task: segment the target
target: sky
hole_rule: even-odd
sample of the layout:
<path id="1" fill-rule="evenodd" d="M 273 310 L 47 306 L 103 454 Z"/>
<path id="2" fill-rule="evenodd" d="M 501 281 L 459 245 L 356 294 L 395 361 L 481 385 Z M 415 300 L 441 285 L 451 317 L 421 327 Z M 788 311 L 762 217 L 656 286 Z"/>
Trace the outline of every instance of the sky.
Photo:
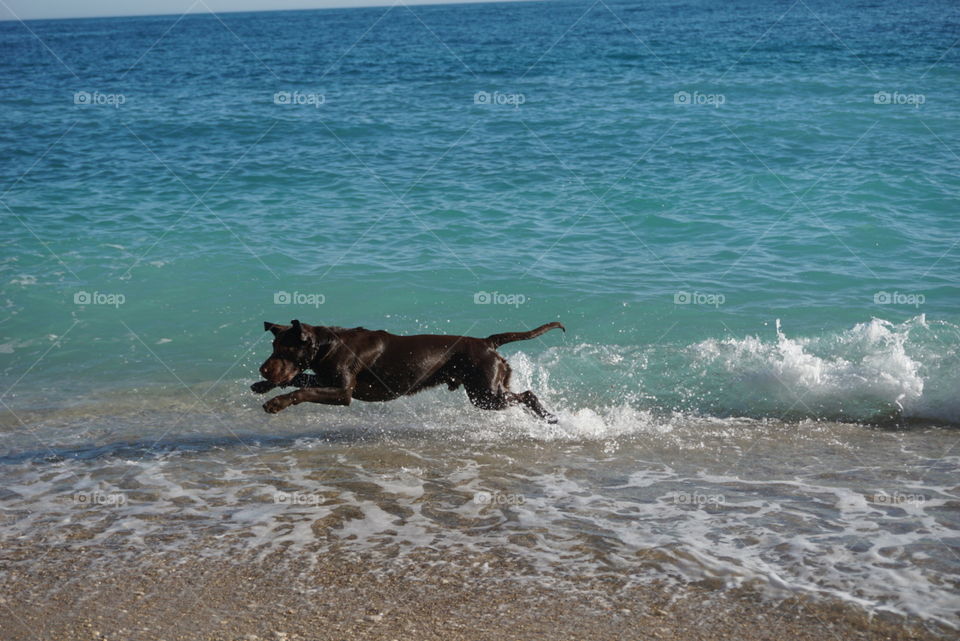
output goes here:
<path id="1" fill-rule="evenodd" d="M 196 13 L 271 10 L 312 9 L 341 7 L 390 6 L 394 0 L 0 0 L 0 20 L 19 20 L 62 18 L 117 16 Z M 459 2 L 475 2 L 479 0 L 397 0 L 412 4 L 451 4 Z"/>

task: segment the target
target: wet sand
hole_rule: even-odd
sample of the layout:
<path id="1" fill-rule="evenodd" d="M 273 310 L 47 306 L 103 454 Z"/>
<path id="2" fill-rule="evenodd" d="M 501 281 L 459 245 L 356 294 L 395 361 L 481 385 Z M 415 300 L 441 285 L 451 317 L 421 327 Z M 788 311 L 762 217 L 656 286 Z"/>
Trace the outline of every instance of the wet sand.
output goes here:
<path id="1" fill-rule="evenodd" d="M 175 552 L 130 555 L 8 542 L 0 548 L 0 634 L 4 640 L 216 641 L 383 639 L 491 640 L 496 639 L 653 639 L 686 641 L 713 639 L 752 640 L 925 639 L 949 638 L 954 631 L 893 616 L 871 616 L 849 604 L 803 598 L 775 601 L 765 600 L 749 589 L 724 590 L 708 585 L 677 586 L 656 582 L 625 589 L 622 575 L 567 577 L 542 576 L 518 560 L 496 555 L 459 555 L 429 551 L 391 559 L 367 557 L 341 549 L 331 551 L 312 563 L 301 554 L 276 553 L 261 559 L 245 555 L 207 555 L 203 547 Z"/>

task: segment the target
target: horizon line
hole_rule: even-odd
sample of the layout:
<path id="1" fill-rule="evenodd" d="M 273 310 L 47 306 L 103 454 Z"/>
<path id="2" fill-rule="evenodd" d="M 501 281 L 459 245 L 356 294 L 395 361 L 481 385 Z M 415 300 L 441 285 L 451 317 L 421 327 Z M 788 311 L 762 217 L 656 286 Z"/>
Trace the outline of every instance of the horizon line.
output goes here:
<path id="1" fill-rule="evenodd" d="M 111 19 L 118 18 L 145 18 L 184 17 L 196 15 L 210 15 L 276 13 L 309 12 L 335 10 L 390 8 L 398 6 L 456 6 L 482 4 L 511 4 L 552 2 L 557 0 L 395 0 L 391 2 L 385 1 L 372 4 L 350 4 L 304 8 L 266 9 L 254 9 L 214 11 L 204 2 L 205 10 L 193 10 L 196 3 L 183 12 L 130 14 L 113 14 L 34 18 L 18 18 L 6 4 L 2 5 L 11 16 L 0 18 L 0 23 L 15 22 L 25 23 L 32 22 Z"/>

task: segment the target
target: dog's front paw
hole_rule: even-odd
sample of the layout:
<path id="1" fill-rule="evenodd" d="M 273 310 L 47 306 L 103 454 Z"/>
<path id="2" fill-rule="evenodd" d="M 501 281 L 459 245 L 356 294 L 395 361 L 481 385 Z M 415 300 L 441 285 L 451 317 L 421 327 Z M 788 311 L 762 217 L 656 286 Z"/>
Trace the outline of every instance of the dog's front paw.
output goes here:
<path id="1" fill-rule="evenodd" d="M 268 392 L 276 386 L 270 382 L 265 380 L 261 380 L 256 382 L 249 387 L 254 393 L 258 394 L 262 394 Z"/>
<path id="2" fill-rule="evenodd" d="M 262 405 L 264 409 L 267 413 L 275 414 L 285 409 L 290 405 L 290 401 L 286 399 L 282 396 L 278 396 L 271 399 Z"/>

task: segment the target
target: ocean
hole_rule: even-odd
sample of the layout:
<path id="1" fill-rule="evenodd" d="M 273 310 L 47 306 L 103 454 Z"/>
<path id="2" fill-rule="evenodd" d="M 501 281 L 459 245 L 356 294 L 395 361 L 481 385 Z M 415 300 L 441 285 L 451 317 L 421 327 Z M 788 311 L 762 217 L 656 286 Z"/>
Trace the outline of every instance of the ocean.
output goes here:
<path id="1" fill-rule="evenodd" d="M 960 432 L 960 254 L 957 219 L 960 188 L 960 17 L 953 3 L 877 1 L 637 2 L 590 0 L 40 21 L 0 23 L 0 150 L 0 306 L 0 542 L 38 541 L 112 559 L 145 557 L 214 536 L 209 555 L 294 550 L 320 555 L 330 543 L 401 557 L 425 549 L 498 550 L 527 560 L 535 576 L 618 573 L 632 581 L 710 582 L 719 591 L 748 585 L 773 598 L 803 593 L 951 627 L 960 626 Z M 500 349 L 514 368 L 514 390 L 532 389 L 560 421 L 551 426 L 515 409 L 492 413 L 473 408 L 462 391 L 433 390 L 390 403 L 295 407 L 271 417 L 248 387 L 271 348 L 262 323 L 293 320 L 318 325 L 484 336 L 560 320 L 568 329 Z"/>

